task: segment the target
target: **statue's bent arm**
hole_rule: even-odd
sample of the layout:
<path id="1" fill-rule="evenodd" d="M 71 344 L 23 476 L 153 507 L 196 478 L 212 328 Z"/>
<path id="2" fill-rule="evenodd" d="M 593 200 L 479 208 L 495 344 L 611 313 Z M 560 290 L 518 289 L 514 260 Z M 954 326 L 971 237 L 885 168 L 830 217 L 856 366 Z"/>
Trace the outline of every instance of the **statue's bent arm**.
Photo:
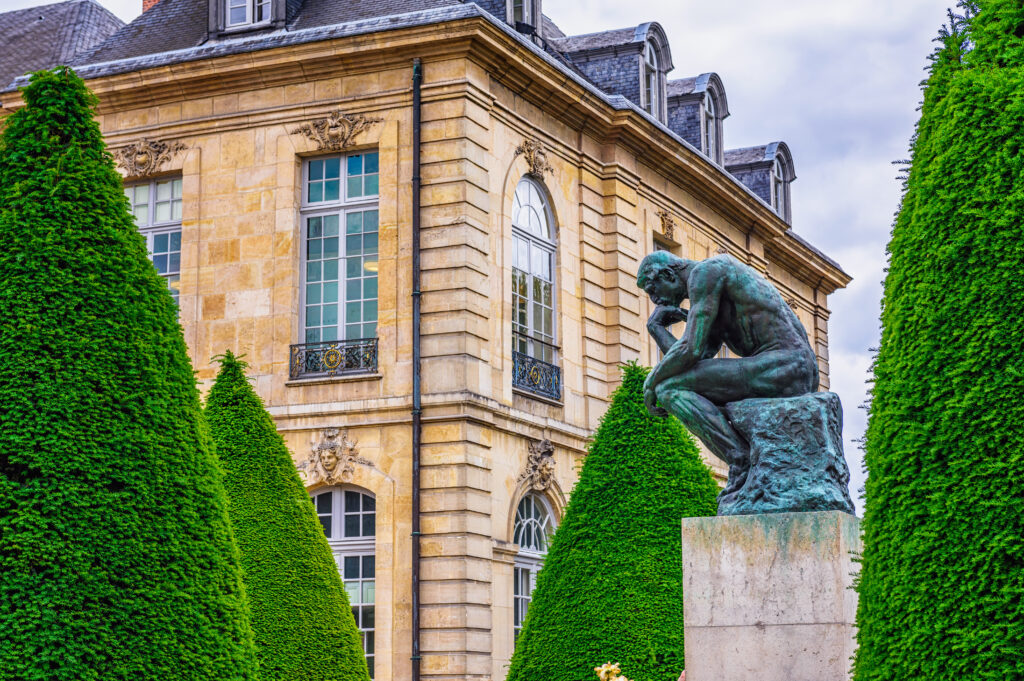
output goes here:
<path id="1" fill-rule="evenodd" d="M 681 339 L 675 343 L 655 369 L 648 380 L 648 385 L 653 389 L 661 381 L 684 372 L 705 356 L 711 335 L 711 327 L 717 317 L 720 299 L 724 288 L 724 278 L 718 267 L 697 267 L 692 273 L 688 283 L 689 295 L 691 306 L 688 313 L 686 329 Z"/>

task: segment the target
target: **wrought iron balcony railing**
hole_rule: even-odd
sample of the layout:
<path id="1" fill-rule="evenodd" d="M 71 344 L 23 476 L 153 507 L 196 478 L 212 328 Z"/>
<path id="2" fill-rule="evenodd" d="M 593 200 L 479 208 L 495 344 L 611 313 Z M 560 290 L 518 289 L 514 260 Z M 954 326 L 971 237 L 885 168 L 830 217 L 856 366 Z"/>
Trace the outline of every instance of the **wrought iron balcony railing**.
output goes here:
<path id="1" fill-rule="evenodd" d="M 290 346 L 290 373 L 290 379 L 325 377 L 340 375 L 364 373 L 376 373 L 378 365 L 378 338 L 298 344 Z"/>
<path id="2" fill-rule="evenodd" d="M 519 334 L 514 334 L 513 353 L 513 387 L 555 400 L 561 400 L 561 369 L 556 365 L 533 356 L 540 355 L 553 361 L 557 361 L 557 347 L 546 342 Z"/>

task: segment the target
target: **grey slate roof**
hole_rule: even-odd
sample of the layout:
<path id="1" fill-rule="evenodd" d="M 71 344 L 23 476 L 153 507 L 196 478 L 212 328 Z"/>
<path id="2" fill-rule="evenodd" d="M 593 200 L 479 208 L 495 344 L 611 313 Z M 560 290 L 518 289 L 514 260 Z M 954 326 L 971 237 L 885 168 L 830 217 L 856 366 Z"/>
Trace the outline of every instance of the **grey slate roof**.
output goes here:
<path id="1" fill-rule="evenodd" d="M 768 145 L 762 145 L 738 149 L 728 150 L 724 151 L 724 165 L 727 167 L 763 162 L 770 162 L 774 160 L 778 142 Z"/>
<path id="2" fill-rule="evenodd" d="M 697 76 L 688 78 L 671 80 L 666 83 L 667 97 L 674 97 L 692 94 L 697 90 Z"/>
<path id="3" fill-rule="evenodd" d="M 637 41 L 636 36 L 637 29 L 635 27 L 625 28 L 555 39 L 551 41 L 552 45 L 564 52 L 571 53 L 629 44 Z"/>
<path id="4" fill-rule="evenodd" d="M 101 42 L 124 25 L 121 20 L 93 0 L 70 0 L 65 2 L 8 12 L 0 13 L 0 34 L 3 38 L 3 45 L 0 49 L 0 88 L 9 84 L 16 78 L 29 72 L 68 63 L 79 53 Z"/>

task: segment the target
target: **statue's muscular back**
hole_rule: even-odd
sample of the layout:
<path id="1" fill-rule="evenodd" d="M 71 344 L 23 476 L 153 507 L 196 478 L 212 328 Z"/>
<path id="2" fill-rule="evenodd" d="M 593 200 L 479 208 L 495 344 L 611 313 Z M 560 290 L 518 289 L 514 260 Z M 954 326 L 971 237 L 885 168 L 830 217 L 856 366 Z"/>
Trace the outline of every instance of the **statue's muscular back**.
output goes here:
<path id="1" fill-rule="evenodd" d="M 814 356 L 805 330 L 796 315 L 773 286 L 756 271 L 729 255 L 723 254 L 695 263 L 690 270 L 687 285 L 691 303 L 695 303 L 698 295 L 718 296 L 717 314 L 711 328 L 711 341 L 707 351 L 715 353 L 723 342 L 732 352 L 741 357 L 748 357 L 771 351 L 790 351 L 806 355 L 808 360 L 814 364 Z"/>

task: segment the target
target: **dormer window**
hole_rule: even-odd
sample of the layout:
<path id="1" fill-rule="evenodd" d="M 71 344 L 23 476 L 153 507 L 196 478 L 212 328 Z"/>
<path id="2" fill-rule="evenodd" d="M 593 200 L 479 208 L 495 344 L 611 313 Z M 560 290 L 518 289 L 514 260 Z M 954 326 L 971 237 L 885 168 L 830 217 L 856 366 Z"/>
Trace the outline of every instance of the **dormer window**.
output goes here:
<path id="1" fill-rule="evenodd" d="M 513 0 L 513 23 L 523 23 L 533 25 L 533 20 L 531 4 L 532 0 Z"/>
<path id="2" fill-rule="evenodd" d="M 705 96 L 704 105 L 703 136 L 703 150 L 706 156 L 717 163 L 718 155 L 717 120 L 717 115 L 714 98 L 710 93 Z"/>
<path id="3" fill-rule="evenodd" d="M 785 219 L 787 217 L 786 176 L 784 165 L 780 159 L 776 158 L 773 163 L 771 180 L 772 184 L 772 206 L 777 214 Z"/>
<path id="4" fill-rule="evenodd" d="M 659 65 L 656 48 L 652 41 L 648 40 L 645 44 L 644 51 L 644 74 L 645 110 L 653 116 L 660 119 L 660 108 Z"/>
<path id="5" fill-rule="evenodd" d="M 225 28 L 232 28 L 251 25 L 256 25 L 269 22 L 271 17 L 271 0 L 226 0 L 226 17 Z"/>

